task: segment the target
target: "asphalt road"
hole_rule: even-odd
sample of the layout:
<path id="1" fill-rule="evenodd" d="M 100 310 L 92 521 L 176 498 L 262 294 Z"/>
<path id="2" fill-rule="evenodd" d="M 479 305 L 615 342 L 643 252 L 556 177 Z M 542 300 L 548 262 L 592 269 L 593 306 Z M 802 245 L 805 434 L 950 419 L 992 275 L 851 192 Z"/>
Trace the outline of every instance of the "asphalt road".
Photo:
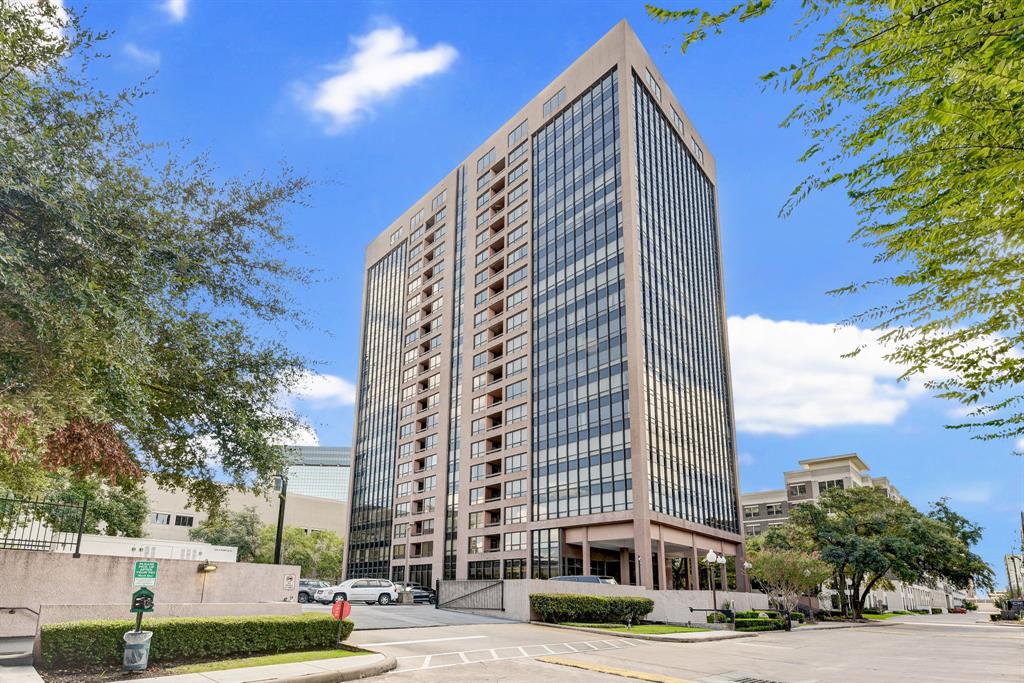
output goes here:
<path id="1" fill-rule="evenodd" d="M 355 630 L 373 630 L 483 624 L 507 624 L 506 620 L 435 608 L 431 605 L 376 605 L 353 604 L 350 618 L 355 624 Z M 307 604 L 303 606 L 303 612 L 330 612 L 331 605 Z"/>
<path id="2" fill-rule="evenodd" d="M 907 618 L 876 627 L 767 633 L 756 638 L 692 644 L 662 643 L 601 636 L 518 623 L 487 623 L 381 631 L 358 629 L 349 642 L 396 656 L 400 666 L 387 677 L 417 683 L 460 681 L 530 681 L 554 678 L 560 681 L 622 681 L 623 674 L 671 683 L 725 683 L 744 680 L 760 683 L 984 683 L 1024 680 L 1024 629 L 979 623 L 974 615 L 938 615 Z M 557 657 L 561 665 L 543 661 Z"/>

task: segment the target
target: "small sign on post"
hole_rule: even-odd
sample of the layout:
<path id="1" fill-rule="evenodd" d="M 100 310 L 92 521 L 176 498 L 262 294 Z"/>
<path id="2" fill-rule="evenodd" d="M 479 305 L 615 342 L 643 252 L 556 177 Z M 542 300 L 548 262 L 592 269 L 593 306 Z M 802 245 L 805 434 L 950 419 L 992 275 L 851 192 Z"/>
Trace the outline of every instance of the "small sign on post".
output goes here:
<path id="1" fill-rule="evenodd" d="M 296 578 L 294 574 L 287 574 L 284 578 L 284 590 L 289 591 L 294 591 L 296 588 L 295 578 Z"/>
<path id="2" fill-rule="evenodd" d="M 334 619 L 338 621 L 338 627 L 336 639 L 336 647 L 340 647 L 342 639 L 343 620 L 348 617 L 351 612 L 351 604 L 346 600 L 340 600 L 332 604 L 331 613 Z"/>
<path id="3" fill-rule="evenodd" d="M 155 586 L 157 577 L 158 562 L 154 561 L 142 560 L 138 560 L 134 562 L 133 582 L 133 586 L 146 586 L 150 587 Z"/>

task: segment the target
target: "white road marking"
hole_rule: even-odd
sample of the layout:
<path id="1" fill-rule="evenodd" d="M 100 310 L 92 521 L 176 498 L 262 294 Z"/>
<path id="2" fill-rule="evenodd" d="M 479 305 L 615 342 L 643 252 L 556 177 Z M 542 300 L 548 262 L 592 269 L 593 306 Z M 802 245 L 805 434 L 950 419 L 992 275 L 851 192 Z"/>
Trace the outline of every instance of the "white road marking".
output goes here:
<path id="1" fill-rule="evenodd" d="M 426 655 L 424 659 L 423 663 L 421 667 L 422 668 L 424 669 L 429 668 L 429 664 L 431 660 L 432 656 L 433 655 Z"/>
<path id="2" fill-rule="evenodd" d="M 400 641 L 369 643 L 360 643 L 358 647 L 367 647 L 415 644 L 433 642 L 486 638 L 489 636 L 481 635 L 473 635 L 471 636 L 464 636 L 428 639 Z"/>
<path id="3" fill-rule="evenodd" d="M 399 656 L 397 660 L 423 659 L 419 666 L 411 662 L 407 665 L 401 666 L 396 671 L 420 670 L 445 668 L 492 661 L 502 661 L 512 659 L 541 657 L 546 655 L 543 651 L 532 654 L 527 652 L 526 648 L 541 648 L 550 654 L 558 654 L 551 648 L 556 647 L 564 647 L 573 652 L 580 652 L 579 645 L 586 645 L 592 650 L 611 650 L 637 646 L 641 644 L 627 639 L 618 639 L 611 641 L 594 641 L 603 644 L 602 648 L 591 642 L 579 641 L 569 643 L 531 644 L 524 646 L 510 646 L 486 649 L 433 653 L 426 655 L 422 654 Z M 431 663 L 435 658 L 456 656 L 462 661 L 437 664 Z M 470 659 L 468 655 L 481 652 L 489 653 L 493 659 Z M 513 654 L 506 656 L 499 656 L 497 650 L 517 651 L 521 654 Z"/>
<path id="4" fill-rule="evenodd" d="M 470 663 L 470 659 L 466 656 L 465 652 L 459 652 L 458 654 L 460 657 L 463 663 Z"/>
<path id="5" fill-rule="evenodd" d="M 758 647 L 776 649 L 790 650 L 795 648 L 783 646 L 771 645 L 752 643 L 741 642 L 739 643 L 735 643 L 735 645 L 747 646 L 748 647 Z"/>
<path id="6" fill-rule="evenodd" d="M 542 645 L 540 646 L 546 650 L 548 654 L 555 654 L 549 645 Z"/>

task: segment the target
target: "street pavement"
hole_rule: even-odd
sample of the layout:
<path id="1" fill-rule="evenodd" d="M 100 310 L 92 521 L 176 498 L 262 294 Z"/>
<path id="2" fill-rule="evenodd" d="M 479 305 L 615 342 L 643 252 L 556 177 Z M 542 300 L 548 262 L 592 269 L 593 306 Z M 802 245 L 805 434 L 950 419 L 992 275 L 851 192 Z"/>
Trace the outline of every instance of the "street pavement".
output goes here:
<path id="1" fill-rule="evenodd" d="M 481 624 L 498 624 L 511 623 L 503 619 L 443 609 L 436 609 L 430 605 L 373 605 L 353 604 L 350 618 L 355 624 L 356 630 L 369 630 Z M 303 612 L 315 612 L 330 613 L 331 605 L 307 604 L 303 606 Z"/>
<path id="2" fill-rule="evenodd" d="M 398 668 L 387 677 L 417 683 L 460 681 L 531 681 L 554 677 L 561 681 L 621 681 L 624 676 L 665 683 L 723 683 L 741 681 L 760 683 L 974 683 L 1024 680 L 1024 630 L 978 623 L 974 615 L 931 615 L 894 620 L 879 627 L 765 633 L 750 639 L 688 644 L 644 641 L 613 635 L 595 635 L 520 623 L 487 623 L 392 630 L 357 629 L 348 642 L 397 657 Z"/>

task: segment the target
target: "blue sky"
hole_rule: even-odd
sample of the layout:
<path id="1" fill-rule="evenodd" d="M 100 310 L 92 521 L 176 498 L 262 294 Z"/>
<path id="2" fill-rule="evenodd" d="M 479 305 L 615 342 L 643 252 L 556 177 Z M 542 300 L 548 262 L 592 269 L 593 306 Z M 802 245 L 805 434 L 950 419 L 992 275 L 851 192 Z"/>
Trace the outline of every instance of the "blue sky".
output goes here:
<path id="1" fill-rule="evenodd" d="M 896 383 L 899 372 L 872 351 L 853 361 L 838 356 L 872 337 L 863 329 L 834 330 L 834 323 L 880 299 L 881 292 L 853 299 L 827 297 L 826 290 L 878 273 L 867 250 L 848 241 L 856 220 L 843 194 L 837 190 L 810 198 L 787 220 L 776 217 L 783 200 L 808 170 L 795 163 L 806 145 L 801 132 L 777 126 L 793 102 L 783 95 L 762 91 L 758 74 L 794 60 L 806 38 L 790 41 L 792 16 L 781 13 L 692 48 L 684 58 L 676 47 L 679 28 L 649 21 L 640 2 L 519 3 L 419 2 L 212 2 L 201 0 L 91 2 L 85 22 L 115 32 L 104 49 L 112 55 L 95 70 L 99 85 L 112 89 L 133 84 L 150 75 L 153 94 L 137 107 L 143 135 L 150 140 L 185 141 L 192 153 L 208 152 L 225 176 L 276 169 L 282 161 L 318 181 L 307 206 L 289 213 L 289 224 L 303 249 L 292 260 L 319 270 L 319 282 L 293 292 L 314 328 L 284 333 L 294 349 L 320 363 L 293 405 L 309 418 L 319 444 L 350 444 L 357 363 L 364 246 L 623 16 L 630 21 L 717 160 L 742 483 L 743 491 L 781 487 L 783 471 L 805 458 L 856 450 L 878 476 L 887 476 L 918 507 L 948 495 L 955 508 L 987 528 L 980 550 L 1004 582 L 1001 557 L 1018 543 L 1024 459 L 1011 455 L 1013 442 L 980 442 L 941 426 L 954 417 L 956 406 L 934 399 L 917 384 Z"/>

